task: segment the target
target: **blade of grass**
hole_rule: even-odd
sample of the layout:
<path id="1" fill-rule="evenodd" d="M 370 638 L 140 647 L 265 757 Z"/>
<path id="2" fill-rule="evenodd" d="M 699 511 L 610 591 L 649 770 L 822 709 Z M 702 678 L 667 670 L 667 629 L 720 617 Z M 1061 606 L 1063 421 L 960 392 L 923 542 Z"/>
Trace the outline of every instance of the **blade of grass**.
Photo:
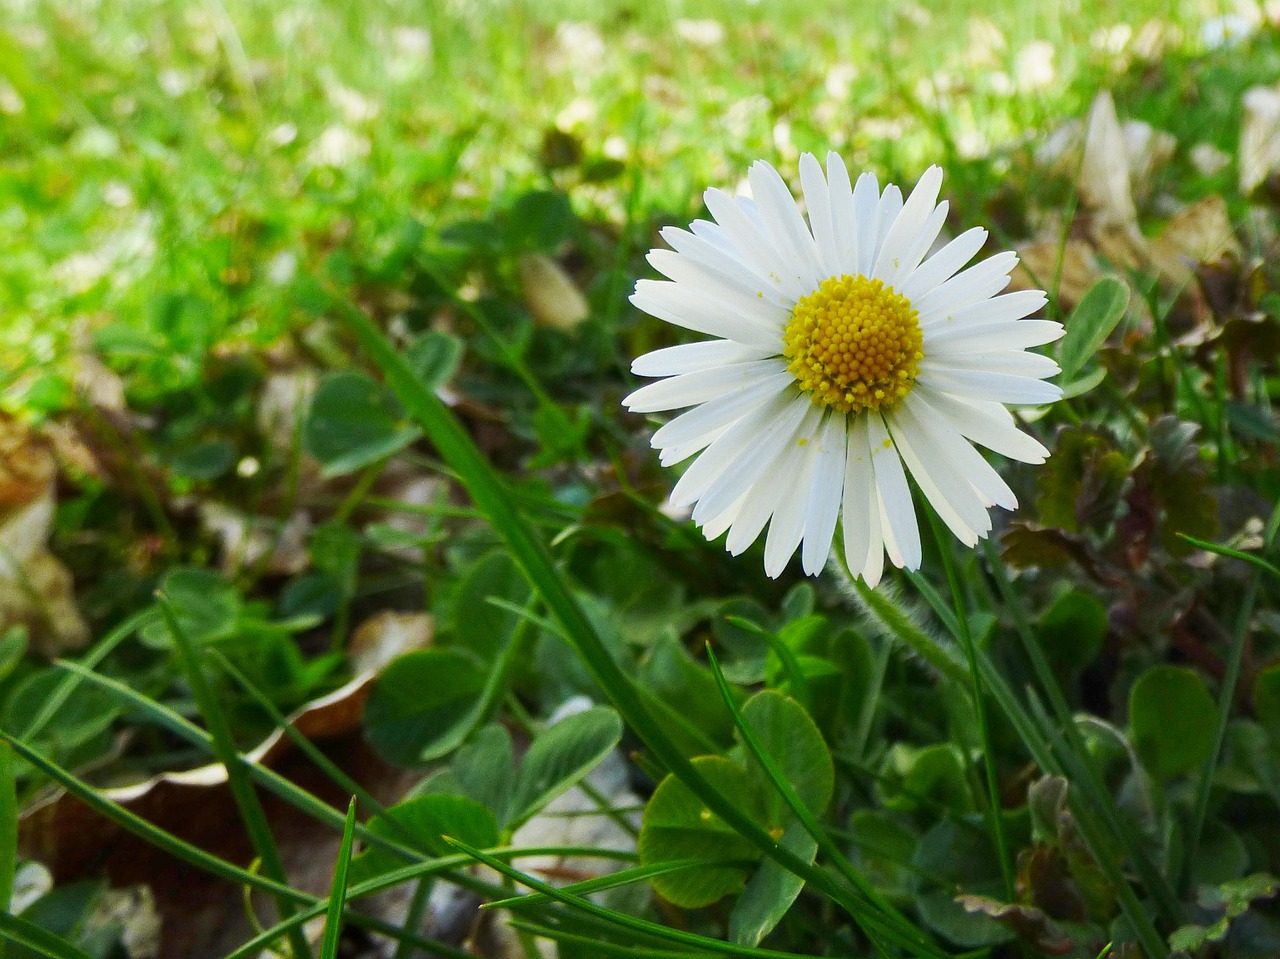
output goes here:
<path id="1" fill-rule="evenodd" d="M 847 887 L 784 848 L 701 775 L 646 706 L 637 688 L 621 669 L 571 593 L 545 544 L 536 536 L 515 507 L 501 480 L 453 415 L 431 391 L 424 388 L 408 364 L 365 315 L 337 294 L 331 303 L 381 371 L 410 417 L 422 428 L 446 463 L 455 470 L 477 506 L 507 543 L 512 555 L 563 629 L 590 673 L 610 698 L 615 707 L 653 754 L 720 818 L 765 854 L 838 902 L 864 930 L 864 907 Z M 915 948 L 918 932 L 894 926 L 885 933 L 905 947 Z"/>
<path id="2" fill-rule="evenodd" d="M 0 938 L 25 947 L 51 959 L 92 959 L 89 955 L 77 947 L 26 920 L 8 913 L 7 909 L 0 912 Z"/>
<path id="3" fill-rule="evenodd" d="M 574 895 L 586 895 L 596 892 L 611 889 L 663 875 L 704 866 L 703 861 L 695 859 L 683 859 L 638 866 L 595 878 L 570 884 L 560 887 L 562 891 Z M 481 910 L 500 909 L 512 909 L 552 902 L 552 898 L 536 892 L 492 901 L 480 905 Z"/>
<path id="4" fill-rule="evenodd" d="M 12 900 L 18 855 L 18 833 L 19 817 L 14 751 L 6 744 L 0 744 L 0 910 L 7 910 Z"/>
<path id="5" fill-rule="evenodd" d="M 353 796 L 349 804 L 331 886 L 320 954 L 320 959 L 337 959 L 342 921 L 342 916 L 346 900 L 349 868 L 352 850 L 356 812 L 356 800 Z"/>
<path id="6" fill-rule="evenodd" d="M 158 594 L 157 599 L 197 705 L 207 724 L 216 756 L 226 769 L 229 789 L 256 854 L 267 877 L 277 883 L 288 886 L 286 873 L 271 830 L 250 778 L 246 774 L 240 753 L 235 744 L 230 724 L 219 700 L 208 683 L 199 653 L 181 625 L 170 601 L 162 594 Z M 290 933 L 290 946 L 295 957 L 312 957 L 311 949 L 300 929 Z M 293 913 L 293 903 L 286 897 L 276 895 L 275 900 L 280 917 L 287 918 Z"/>

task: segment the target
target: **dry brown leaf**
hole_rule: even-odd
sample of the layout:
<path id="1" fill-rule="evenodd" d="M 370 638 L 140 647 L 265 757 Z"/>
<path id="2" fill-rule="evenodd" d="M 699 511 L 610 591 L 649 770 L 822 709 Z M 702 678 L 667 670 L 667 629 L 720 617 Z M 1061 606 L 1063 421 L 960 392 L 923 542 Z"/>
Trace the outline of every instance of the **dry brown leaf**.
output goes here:
<path id="1" fill-rule="evenodd" d="M 1274 171 L 1280 170 L 1280 85 L 1268 87 L 1255 85 L 1243 94 L 1244 115 L 1242 120 L 1239 154 L 1239 184 L 1241 193 L 1248 195 Z"/>
<path id="2" fill-rule="evenodd" d="M 1087 124 L 1079 181 L 1079 190 L 1086 206 L 1090 208 L 1098 224 L 1127 226 L 1136 223 L 1136 210 L 1131 190 L 1129 157 L 1124 132 L 1119 122 L 1110 92 L 1104 90 L 1097 95 L 1091 108 Z"/>
<path id="3" fill-rule="evenodd" d="M 197 510 L 202 527 L 220 541 L 219 565 L 224 574 L 233 576 L 246 567 L 260 566 L 264 573 L 289 576 L 300 574 L 310 566 L 310 556 L 307 546 L 313 525 L 308 511 L 298 511 L 284 525 L 273 518 L 249 515 L 220 503 L 208 501 L 199 504 Z"/>
<path id="4" fill-rule="evenodd" d="M 27 628 L 34 648 L 45 655 L 55 655 L 61 651 L 85 645 L 89 638 L 89 631 L 76 605 L 71 574 L 47 549 L 54 518 L 56 462 L 48 444 L 15 418 L 0 415 L 0 632 L 16 624 Z"/>
<path id="5" fill-rule="evenodd" d="M 537 253 L 525 253 L 518 258 L 518 267 L 523 296 L 526 304 L 538 325 L 563 330 L 571 329 L 590 315 L 590 309 L 584 297 L 558 263 L 545 255 Z"/>
<path id="6" fill-rule="evenodd" d="M 1159 236 L 1148 244 L 1151 260 L 1161 276 L 1180 285 L 1190 281 L 1198 264 L 1215 260 L 1223 254 L 1230 254 L 1238 258 L 1241 254 L 1240 245 L 1236 238 L 1229 219 L 1226 204 L 1222 197 L 1213 195 L 1187 207 L 1171 218 Z"/>
<path id="7" fill-rule="evenodd" d="M 1084 240 L 1068 239 L 1065 245 L 1055 240 L 1040 241 L 1017 248 L 1020 260 L 1011 277 L 1011 289 L 1045 289 L 1053 284 L 1055 276 L 1059 276 L 1057 294 L 1062 307 L 1069 309 L 1080 301 L 1084 294 L 1102 274 L 1093 248 Z M 1057 274 L 1061 255 L 1061 274 Z"/>
<path id="8" fill-rule="evenodd" d="M 434 620 L 426 613 L 401 613 L 389 610 L 370 616 L 354 631 L 348 649 L 354 671 L 362 675 L 374 675 L 392 660 L 404 653 L 430 646 L 434 632 Z"/>

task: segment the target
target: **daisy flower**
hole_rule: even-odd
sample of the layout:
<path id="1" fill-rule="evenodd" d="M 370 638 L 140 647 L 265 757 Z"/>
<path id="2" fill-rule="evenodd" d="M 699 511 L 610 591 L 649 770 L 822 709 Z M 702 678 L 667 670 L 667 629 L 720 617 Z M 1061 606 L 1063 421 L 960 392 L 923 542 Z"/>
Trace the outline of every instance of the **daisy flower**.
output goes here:
<path id="1" fill-rule="evenodd" d="M 973 547 L 991 531 L 990 506 L 1016 509 L 1015 495 L 973 443 L 1022 462 L 1042 463 L 1049 452 L 1019 429 L 1005 404 L 1045 404 L 1060 398 L 1061 389 L 1043 380 L 1059 371 L 1052 359 L 1025 350 L 1057 340 L 1064 331 L 1059 323 L 1027 318 L 1047 303 L 1043 291 L 1002 293 L 1018 257 L 1005 251 L 962 270 L 986 242 L 987 230 L 974 227 L 928 256 L 944 224 L 948 203 L 938 201 L 943 171 L 931 166 L 908 197 L 866 172 L 852 185 L 842 160 L 831 152 L 825 169 L 808 153 L 799 162 L 807 222 L 778 172 L 764 161 L 751 166 L 751 199 L 711 189 L 704 196 L 711 220 L 661 232 L 671 250 L 651 250 L 648 260 L 668 281 L 639 280 L 631 302 L 649 315 L 715 339 L 656 350 L 633 361 L 634 374 L 663 378 L 628 395 L 623 405 L 641 414 L 689 408 L 656 431 L 651 442 L 666 467 L 697 456 L 673 488 L 672 506 L 686 508 L 710 540 L 727 533 L 727 549 L 736 556 L 758 539 L 766 527 L 765 570 L 776 578 L 800 545 L 804 572 L 814 576 L 825 567 L 840 516 L 849 570 L 873 587 L 882 576 L 885 554 L 897 567 L 919 568 L 921 543 L 908 474 L 955 536 Z"/>

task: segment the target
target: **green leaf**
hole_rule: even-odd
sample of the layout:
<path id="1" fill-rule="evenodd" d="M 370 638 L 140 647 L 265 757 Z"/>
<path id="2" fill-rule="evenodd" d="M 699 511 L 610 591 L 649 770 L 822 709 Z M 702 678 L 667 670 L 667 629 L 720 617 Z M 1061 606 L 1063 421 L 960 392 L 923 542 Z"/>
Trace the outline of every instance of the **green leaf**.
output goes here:
<path id="1" fill-rule="evenodd" d="M 406 357 L 424 386 L 432 390 L 438 390 L 450 380 L 456 371 L 464 351 L 463 341 L 455 335 L 439 330 L 428 330 L 409 345 L 406 351 Z"/>
<path id="2" fill-rule="evenodd" d="M 160 589 L 170 605 L 182 631 L 197 646 L 225 639 L 234 634 L 243 606 L 241 595 L 227 579 L 215 571 L 193 567 L 182 567 L 172 571 L 163 580 Z M 140 636 L 147 645 L 158 648 L 171 648 L 171 633 L 162 619 L 145 625 Z"/>
<path id="3" fill-rule="evenodd" d="M 509 212 L 506 235 L 508 244 L 515 250 L 534 250 L 549 252 L 566 238 L 573 214 L 568 199 L 563 193 L 547 191 L 531 191 L 518 198 Z"/>
<path id="4" fill-rule="evenodd" d="M 484 556 L 468 569 L 459 581 L 451 606 L 450 631 L 452 642 L 468 648 L 484 661 L 492 661 L 507 644 L 521 617 L 518 613 L 490 602 L 491 598 L 500 598 L 521 607 L 528 602 L 530 591 L 527 581 L 509 556 L 504 551 L 494 551 Z"/>
<path id="5" fill-rule="evenodd" d="M 730 915 L 728 931 L 733 942 L 754 947 L 778 925 L 804 887 L 804 880 L 772 859 L 765 859 L 759 866 L 746 884 Z M 786 830 L 779 843 L 801 858 L 812 862 L 819 846 L 800 822 L 796 821 Z"/>
<path id="6" fill-rule="evenodd" d="M 1146 767 L 1158 779 L 1167 779 L 1188 772 L 1204 763 L 1213 747 L 1214 727 L 1217 713 L 1212 698 L 1200 677 L 1189 669 L 1161 664 L 1148 670 L 1135 683 L 1130 696 L 1129 717 L 1134 744 Z"/>
<path id="7" fill-rule="evenodd" d="M 209 481 L 227 474 L 235 464 L 237 456 L 237 450 L 234 444 L 226 440 L 208 440 L 197 442 L 178 450 L 171 452 L 167 459 L 170 466 L 177 475 L 196 481 Z"/>
<path id="8" fill-rule="evenodd" d="M 376 751 L 390 762 L 407 767 L 420 765 L 423 755 L 441 741 L 455 735 L 457 727 L 470 728 L 470 708 L 484 687 L 486 674 L 473 655 L 458 649 L 426 649 L 404 655 L 390 663 L 378 677 L 370 694 L 365 714 L 366 735 Z"/>
<path id="9" fill-rule="evenodd" d="M 1068 320 L 1059 355 L 1059 364 L 1062 370 L 1061 378 L 1063 382 L 1071 382 L 1075 375 L 1098 350 L 1123 317 L 1130 298 L 1130 291 L 1127 285 L 1115 278 L 1105 277 L 1096 282 L 1086 293 Z"/>
<path id="10" fill-rule="evenodd" d="M 330 373 L 322 379 L 308 409 L 303 430 L 303 448 L 319 462 L 326 477 L 345 474 L 376 462 L 404 448 L 420 436 L 419 430 L 405 421 L 402 410 L 391 392 L 362 373 L 351 371 Z"/>
<path id="11" fill-rule="evenodd" d="M 1056 666 L 1072 670 L 1083 669 L 1093 662 L 1100 651 L 1109 627 L 1106 608 L 1097 598 L 1086 593 L 1072 591 L 1061 596 L 1042 617 L 1036 631 L 1036 637 L 1047 655 Z"/>
<path id="12" fill-rule="evenodd" d="M 775 691 L 765 690 L 752 697 L 742 709 L 743 716 L 762 747 L 794 789 L 799 798 L 815 816 L 820 816 L 830 801 L 834 788 L 834 768 L 829 749 L 809 714 L 793 699 Z M 755 788 L 764 796 L 768 827 L 781 835 L 794 816 L 759 765 L 751 762 L 749 768 L 757 782 Z"/>
<path id="13" fill-rule="evenodd" d="M 6 910 L 0 910 L 0 939 L 17 945 L 35 955 L 40 955 L 56 959 L 92 959 L 88 954 L 58 936 L 23 918 L 13 916 Z M 18 957 L 17 950 L 6 950 L 4 955 Z"/>
<path id="14" fill-rule="evenodd" d="M 1280 740 L 1280 665 L 1273 665 L 1259 672 L 1256 677 L 1253 692 L 1253 705 L 1258 719 L 1273 740 Z"/>
<path id="15" fill-rule="evenodd" d="M 500 827 L 505 828 L 508 824 L 512 806 L 512 784 L 515 780 L 515 767 L 512 739 L 504 726 L 494 724 L 478 732 L 467 745 L 459 749 L 451 765 L 452 774 L 464 794 L 492 812 Z"/>
<path id="16" fill-rule="evenodd" d="M 499 829 L 492 812 L 478 802 L 464 796 L 444 794 L 428 794 L 406 800 L 371 818 L 366 826 L 370 832 L 411 846 L 427 856 L 447 855 L 451 850 L 442 837 L 449 836 L 485 850 L 499 844 Z M 355 858 L 351 865 L 350 882 L 355 885 L 405 866 L 405 859 L 385 849 L 376 847 L 368 849 Z"/>
<path id="17" fill-rule="evenodd" d="M 23 626 L 13 626 L 0 635 L 0 682 L 9 677 L 21 662 L 27 651 L 29 639 L 27 631 Z"/>
<path id="18" fill-rule="evenodd" d="M 760 855 L 759 851 L 715 814 L 684 783 L 669 775 L 657 788 L 646 807 L 638 847 L 642 861 L 645 865 L 673 860 L 696 859 L 707 863 L 705 868 L 654 877 L 651 881 L 657 892 L 673 904 L 687 908 L 696 908 L 710 904 L 742 888 L 747 875 L 746 863 L 754 862 Z M 758 823 L 763 820 L 763 810 L 758 807 L 759 796 L 752 778 L 745 769 L 724 757 L 705 756 L 692 759 L 692 766 L 723 795 L 735 797 L 740 809 Z"/>
<path id="19" fill-rule="evenodd" d="M 1108 371 L 1104 366 L 1099 365 L 1083 375 L 1067 383 L 1061 385 L 1063 399 L 1068 399 L 1085 394 L 1091 391 L 1105 379 Z"/>
<path id="20" fill-rule="evenodd" d="M 610 707 L 598 706 L 562 719 L 542 732 L 533 742 L 523 759 L 512 802 L 515 812 L 511 820 L 512 825 L 524 822 L 557 796 L 577 783 L 601 762 L 620 742 L 623 729 L 622 720 Z"/>
<path id="21" fill-rule="evenodd" d="M 963 755 L 959 747 L 952 743 L 940 743 L 920 749 L 905 743 L 895 743 L 886 754 L 882 770 L 882 778 L 876 787 L 886 809 L 897 812 L 913 812 L 932 809 L 940 806 L 958 815 L 972 811 L 972 795 L 966 775 Z"/>

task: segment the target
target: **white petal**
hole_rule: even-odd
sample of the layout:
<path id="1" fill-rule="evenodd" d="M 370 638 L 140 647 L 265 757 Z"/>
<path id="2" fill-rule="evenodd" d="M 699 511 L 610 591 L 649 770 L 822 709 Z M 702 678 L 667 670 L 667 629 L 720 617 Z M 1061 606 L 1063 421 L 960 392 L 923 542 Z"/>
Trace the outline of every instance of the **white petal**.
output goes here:
<path id="1" fill-rule="evenodd" d="M 697 221 L 705 224 L 704 232 L 719 237 L 721 242 L 717 243 L 706 237 L 672 227 L 664 228 L 660 234 L 676 253 L 701 267 L 737 284 L 740 288 L 789 312 L 795 301 L 784 296 L 773 283 L 740 258 L 733 247 L 716 224 Z"/>
<path id="2" fill-rule="evenodd" d="M 640 376 L 652 377 L 673 376 L 708 368 L 752 361 L 766 358 L 772 354 L 762 348 L 750 347 L 728 340 L 712 340 L 678 345 L 654 351 L 636 358 L 631 365 L 631 372 Z"/>
<path id="3" fill-rule="evenodd" d="M 725 433 L 732 424 L 728 424 L 717 429 L 711 430 L 690 440 L 686 443 L 670 445 L 662 448 L 659 455 L 659 462 L 664 467 L 670 467 L 686 459 L 690 456 L 704 449 Z"/>
<path id="4" fill-rule="evenodd" d="M 700 527 L 707 541 L 714 541 L 726 532 L 739 516 L 743 507 L 746 497 L 742 497 L 719 516 Z"/>
<path id="5" fill-rule="evenodd" d="M 767 430 L 778 425 L 789 412 L 796 398 L 786 393 L 775 396 L 760 406 L 752 409 L 736 422 L 704 450 L 677 482 L 670 496 L 670 503 L 677 508 L 690 506 L 700 498 L 705 490 L 743 451 L 751 448 Z M 716 514 L 710 511 L 703 519 Z"/>
<path id="6" fill-rule="evenodd" d="M 853 576 L 862 576 L 868 586 L 874 587 L 878 583 L 883 566 L 884 549 L 882 536 L 879 505 L 875 490 L 866 416 L 855 416 L 848 419 L 848 439 L 843 491 L 843 530 L 845 559 Z"/>
<path id="7" fill-rule="evenodd" d="M 1009 274 L 1018 261 L 1015 253 L 999 253 L 959 273 L 912 301 L 923 323 L 990 298 L 1005 288 L 1009 281 Z"/>
<path id="8" fill-rule="evenodd" d="M 905 398 L 903 402 L 914 416 L 933 447 L 938 450 L 952 467 L 971 484 L 986 501 L 1009 510 L 1017 509 L 1016 496 L 996 471 L 960 433 L 953 429 L 944 417 L 915 392 Z"/>
<path id="9" fill-rule="evenodd" d="M 1004 456 L 1023 462 L 1038 464 L 1048 459 L 1049 451 L 1033 437 L 1017 429 L 1013 418 L 1003 406 L 997 403 L 968 401 L 955 396 L 937 393 L 918 382 L 912 391 L 922 395 L 963 436 Z"/>
<path id="10" fill-rule="evenodd" d="M 1047 344 L 1060 338 L 1064 333 L 1064 327 L 1057 322 L 1042 320 L 1020 320 L 963 326 L 935 324 L 923 330 L 924 352 L 930 356 L 1016 350 Z"/>
<path id="11" fill-rule="evenodd" d="M 928 319 L 921 312 L 921 326 L 926 329 L 934 325 L 942 327 L 984 325 L 1003 322 L 1017 321 L 1041 309 L 1047 301 L 1046 294 L 1037 290 L 1023 290 L 981 300 L 964 307 L 947 308 L 931 311 Z"/>
<path id="12" fill-rule="evenodd" d="M 818 438 L 818 456 L 808 497 L 808 505 L 802 554 L 802 566 L 807 575 L 817 575 L 825 568 L 840 510 L 847 441 L 847 420 L 844 414 L 834 412 L 828 415 Z"/>
<path id="13" fill-rule="evenodd" d="M 648 262 L 660 273 L 685 288 L 692 288 L 715 297 L 731 308 L 736 308 L 751 315 L 758 315 L 762 310 L 778 317 L 778 322 L 785 324 L 791 308 L 773 286 L 763 279 L 751 274 L 749 282 L 744 282 L 740 277 L 723 274 L 677 252 L 659 249 L 651 251 L 647 257 Z"/>
<path id="14" fill-rule="evenodd" d="M 858 260 L 858 224 L 853 191 L 847 169 L 843 161 L 837 153 L 830 151 L 827 156 L 827 178 L 833 228 L 836 239 L 836 258 L 829 271 L 832 276 L 856 272 Z"/>
<path id="15" fill-rule="evenodd" d="M 886 547 L 892 542 L 894 546 L 889 556 L 896 566 L 914 570 L 920 567 L 922 550 L 912 497 L 899 454 L 894 447 L 880 415 L 868 415 L 868 431 L 875 483 L 883 511 L 882 517 Z"/>
<path id="16" fill-rule="evenodd" d="M 902 295 L 913 301 L 947 280 L 973 258 L 986 242 L 988 232 L 984 228 L 974 227 L 957 237 L 917 268 L 902 286 Z"/>
<path id="17" fill-rule="evenodd" d="M 926 222 L 935 211 L 943 176 L 941 167 L 931 166 L 924 173 L 887 231 L 875 262 L 871 276 L 889 282 L 888 278 L 900 270 L 908 252 L 914 246 L 918 235 Z"/>
<path id="18" fill-rule="evenodd" d="M 783 258 L 770 239 L 735 199 L 722 191 L 711 189 L 704 192 L 704 200 L 709 210 L 734 243 L 737 255 L 761 276 L 768 279 L 784 294 L 794 301 L 806 294 L 812 287 L 801 284 L 782 267 Z"/>
<path id="19" fill-rule="evenodd" d="M 763 313 L 755 317 L 744 316 L 726 308 L 712 297 L 685 286 L 663 281 L 639 280 L 631 301 L 637 308 L 657 318 L 684 328 L 780 353 L 782 346 L 781 334 L 782 324 L 778 323 L 776 313 Z"/>
<path id="20" fill-rule="evenodd" d="M 758 539 L 786 491 L 779 488 L 775 471 L 769 470 L 765 477 L 753 485 L 743 498 L 743 505 L 732 525 L 726 544 L 728 551 L 735 556 L 739 555 Z"/>
<path id="21" fill-rule="evenodd" d="M 933 353 L 927 354 L 929 359 L 923 366 L 946 370 L 965 370 L 1016 375 L 1042 379 L 1053 376 L 1060 372 L 1059 366 L 1052 358 L 1038 354 L 1017 350 L 978 353 L 950 354 L 939 356 Z"/>
<path id="22" fill-rule="evenodd" d="M 972 486 L 949 465 L 939 451 L 933 447 L 905 404 L 899 404 L 886 416 L 894 442 L 915 481 L 940 517 L 957 538 L 967 546 L 974 546 L 990 529 L 990 519 L 986 509 Z"/>
<path id="23" fill-rule="evenodd" d="M 804 534 L 808 503 L 806 495 L 811 484 L 818 455 L 818 443 L 816 436 L 791 455 L 782 464 L 781 475 L 786 477 L 787 488 L 771 518 L 766 539 L 764 563 L 766 575 L 775 579 L 781 574 L 799 546 Z"/>
<path id="24" fill-rule="evenodd" d="M 885 240 L 887 236 L 903 207 L 903 198 L 900 188 L 894 184 L 886 184 L 878 204 L 876 241 L 875 254 L 872 258 L 872 268 L 878 259 Z"/>
<path id="25" fill-rule="evenodd" d="M 967 399 L 986 400 L 1009 404 L 1036 405 L 1051 403 L 1061 398 L 1061 390 L 1058 386 L 1036 379 L 1020 376 L 955 369 L 945 369 L 933 367 L 927 361 L 921 365 L 921 373 L 917 381 L 938 391 L 956 394 Z"/>
<path id="26" fill-rule="evenodd" d="M 656 449 L 680 446 L 684 447 L 697 442 L 704 437 L 716 435 L 720 430 L 736 421 L 752 409 L 768 401 L 788 388 L 795 378 L 785 369 L 782 373 L 767 377 L 742 389 L 726 394 L 679 415 L 657 430 L 651 441 L 651 446 Z M 688 449 L 684 456 L 690 455 L 703 447 L 705 443 Z"/>
<path id="27" fill-rule="evenodd" d="M 932 247 L 945 223 L 949 208 L 948 201 L 941 201 L 917 234 L 915 241 L 900 258 L 894 258 L 898 265 L 896 269 L 889 272 L 885 278 L 886 284 L 896 290 L 910 277 Z"/>
<path id="28" fill-rule="evenodd" d="M 697 405 L 730 393 L 749 389 L 766 377 L 786 371 L 785 363 L 779 357 L 763 360 L 706 369 L 668 378 L 652 383 L 633 392 L 623 400 L 623 405 L 633 412 L 648 413 Z"/>
<path id="29" fill-rule="evenodd" d="M 868 172 L 859 176 L 853 192 L 853 199 L 857 236 L 856 251 L 857 257 L 853 267 L 845 272 L 857 275 L 869 275 L 878 249 L 880 196 L 878 182 L 874 174 Z"/>
<path id="30" fill-rule="evenodd" d="M 710 464 L 715 473 L 707 481 L 698 476 L 698 482 L 688 484 L 689 489 L 696 489 L 698 501 L 693 513 L 694 520 L 699 523 L 717 514 L 744 493 L 767 470 L 775 456 L 789 443 L 794 442 L 805 415 L 815 405 L 805 396 L 784 394 L 761 409 L 775 409 L 778 402 L 789 404 L 761 423 L 751 423 L 752 417 L 745 417 L 703 453 L 690 469 L 690 473 L 702 465 L 702 460 L 733 435 L 742 432 L 744 440 L 736 455 L 727 461 L 718 458 Z M 680 482 L 689 478 L 687 472 Z"/>
<path id="31" fill-rule="evenodd" d="M 810 225 L 822 274 L 826 276 L 840 275 L 840 265 L 839 247 L 836 236 L 829 188 L 820 163 L 811 153 L 804 153 L 800 159 L 800 176 Z"/>
<path id="32" fill-rule="evenodd" d="M 819 283 L 817 254 L 812 237 L 785 182 L 775 168 L 764 161 L 758 161 L 750 168 L 748 176 L 753 196 L 774 246 L 782 255 L 789 276 L 801 287 L 815 289 Z"/>

